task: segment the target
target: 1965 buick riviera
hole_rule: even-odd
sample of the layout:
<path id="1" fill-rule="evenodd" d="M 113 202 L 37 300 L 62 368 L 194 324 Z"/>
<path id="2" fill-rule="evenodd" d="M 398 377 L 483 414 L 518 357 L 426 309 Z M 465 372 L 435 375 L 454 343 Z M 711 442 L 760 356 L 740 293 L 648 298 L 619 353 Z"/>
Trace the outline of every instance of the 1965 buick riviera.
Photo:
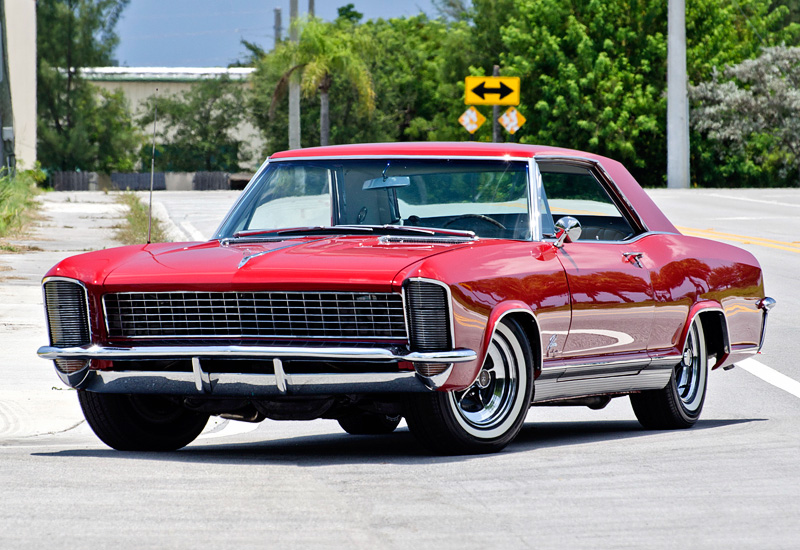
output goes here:
<path id="1" fill-rule="evenodd" d="M 200 434 L 211 414 L 239 420 L 334 418 L 353 434 L 390 433 L 404 416 L 411 431 L 431 450 L 445 454 L 499 451 L 517 436 L 531 405 L 581 405 L 601 409 L 611 398 L 628 395 L 640 424 L 649 429 L 687 428 L 696 422 L 704 404 L 708 372 L 759 352 L 772 299 L 765 296 L 761 268 L 751 254 L 733 246 L 682 235 L 664 216 L 620 163 L 591 154 L 552 147 L 473 143 L 408 143 L 337 146 L 276 153 L 261 167 L 209 242 L 149 244 L 96 251 L 65 259 L 49 271 L 42 282 L 51 344 L 38 350 L 41 357 L 54 360 L 58 376 L 75 389 L 88 423 L 104 443 L 121 450 L 172 450 L 188 444 Z"/>

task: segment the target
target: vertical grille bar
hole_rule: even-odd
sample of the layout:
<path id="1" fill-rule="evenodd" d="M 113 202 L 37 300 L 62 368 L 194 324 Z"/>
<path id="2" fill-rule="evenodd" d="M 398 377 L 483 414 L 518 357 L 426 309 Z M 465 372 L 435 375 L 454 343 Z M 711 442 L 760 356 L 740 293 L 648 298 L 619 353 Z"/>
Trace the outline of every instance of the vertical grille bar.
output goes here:
<path id="1" fill-rule="evenodd" d="M 450 324 L 450 314 L 448 294 L 447 289 L 442 285 L 428 281 L 416 280 L 411 280 L 406 283 L 405 290 L 410 342 L 411 349 L 415 351 L 437 351 L 451 349 L 452 347 Z"/>
<path id="2" fill-rule="evenodd" d="M 89 325 L 87 295 L 85 288 L 78 283 L 66 280 L 55 279 L 46 281 L 43 286 L 45 306 L 51 345 L 57 347 L 76 347 L 88 344 L 92 341 Z M 69 374 L 79 371 L 89 363 L 85 360 L 65 359 L 56 359 L 54 362 L 57 369 L 63 373 Z"/>
<path id="3" fill-rule="evenodd" d="M 44 283 L 45 302 L 51 345 L 58 347 L 68 347 L 89 344 L 91 340 L 88 321 L 87 300 L 87 295 L 84 287 L 76 283 L 62 280 L 51 280 Z"/>

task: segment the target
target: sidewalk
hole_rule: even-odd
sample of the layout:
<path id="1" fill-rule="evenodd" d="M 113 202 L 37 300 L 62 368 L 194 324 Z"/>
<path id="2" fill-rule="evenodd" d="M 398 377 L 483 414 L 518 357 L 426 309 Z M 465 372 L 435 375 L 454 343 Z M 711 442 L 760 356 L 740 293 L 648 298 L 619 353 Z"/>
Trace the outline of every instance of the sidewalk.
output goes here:
<path id="1" fill-rule="evenodd" d="M 74 392 L 58 380 L 51 362 L 36 357 L 37 349 L 48 342 L 42 302 L 41 280 L 46 271 L 61 259 L 74 254 L 114 246 L 113 227 L 120 223 L 125 207 L 116 204 L 114 195 L 97 192 L 60 192 L 40 195 L 41 208 L 38 220 L 31 229 L 27 238 L 9 242 L 23 251 L 16 253 L 0 252 L 0 381 L 0 446 L 10 439 L 18 440 L 39 435 L 66 431 L 84 422 Z"/>

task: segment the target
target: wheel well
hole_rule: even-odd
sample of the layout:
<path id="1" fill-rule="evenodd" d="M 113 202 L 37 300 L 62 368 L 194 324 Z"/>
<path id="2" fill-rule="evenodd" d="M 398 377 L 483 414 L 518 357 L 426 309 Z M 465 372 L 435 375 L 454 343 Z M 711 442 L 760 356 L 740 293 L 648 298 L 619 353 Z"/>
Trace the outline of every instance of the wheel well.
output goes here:
<path id="1" fill-rule="evenodd" d="M 507 315 L 508 317 L 514 319 L 522 328 L 529 342 L 534 360 L 534 378 L 538 378 L 541 373 L 542 366 L 541 341 L 540 334 L 537 322 L 533 316 L 523 312 L 514 312 Z"/>
<path id="2" fill-rule="evenodd" d="M 715 362 L 715 367 L 723 361 L 729 352 L 730 349 L 726 319 L 722 311 L 706 311 L 698 313 L 698 318 L 702 324 L 707 352 L 709 356 L 714 355 L 716 359 Z"/>

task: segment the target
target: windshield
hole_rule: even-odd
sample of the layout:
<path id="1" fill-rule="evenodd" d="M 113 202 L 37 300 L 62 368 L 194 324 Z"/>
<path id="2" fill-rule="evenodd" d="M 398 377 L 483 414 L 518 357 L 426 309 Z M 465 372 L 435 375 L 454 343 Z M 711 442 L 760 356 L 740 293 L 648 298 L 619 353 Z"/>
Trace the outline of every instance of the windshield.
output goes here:
<path id="1" fill-rule="evenodd" d="M 396 233 L 398 227 L 424 229 L 436 232 L 470 231 L 484 238 L 530 239 L 527 162 L 459 160 L 362 159 L 357 160 L 272 161 L 252 184 L 221 228 L 216 238 L 229 238 L 260 233 L 279 232 L 288 229 L 340 226 L 343 233 L 371 228 L 378 235 L 390 225 Z"/>

